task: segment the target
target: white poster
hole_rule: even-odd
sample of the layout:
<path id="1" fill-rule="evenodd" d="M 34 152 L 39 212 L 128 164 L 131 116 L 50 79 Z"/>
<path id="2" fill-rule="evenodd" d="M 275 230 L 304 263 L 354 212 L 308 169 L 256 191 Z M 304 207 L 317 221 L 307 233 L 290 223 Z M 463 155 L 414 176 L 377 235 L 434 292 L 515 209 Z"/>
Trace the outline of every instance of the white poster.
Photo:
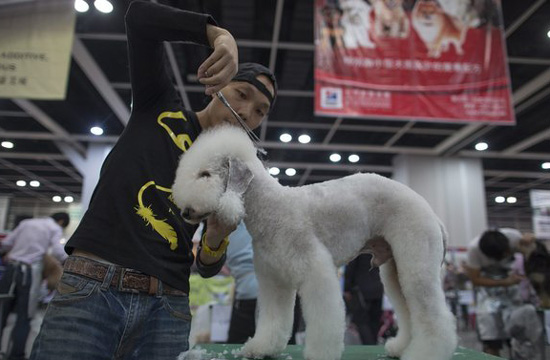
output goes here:
<path id="1" fill-rule="evenodd" d="M 60 100 L 65 98 L 74 32 L 75 17 L 74 0 L 36 0 L 3 4 L 0 1 L 0 98 L 19 98 Z"/>
<path id="2" fill-rule="evenodd" d="M 550 190 L 531 190 L 530 193 L 531 205 L 533 209 L 533 228 L 535 235 L 538 239 L 550 239 Z"/>

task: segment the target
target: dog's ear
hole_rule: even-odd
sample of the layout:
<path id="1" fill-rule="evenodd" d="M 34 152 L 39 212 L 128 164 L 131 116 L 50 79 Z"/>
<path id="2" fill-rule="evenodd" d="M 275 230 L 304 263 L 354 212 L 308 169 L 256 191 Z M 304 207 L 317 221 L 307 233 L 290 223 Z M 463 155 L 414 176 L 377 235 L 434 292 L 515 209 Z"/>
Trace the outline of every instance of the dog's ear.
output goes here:
<path id="1" fill-rule="evenodd" d="M 236 225 L 242 220 L 245 215 L 245 210 L 242 198 L 242 196 L 249 186 L 254 176 L 245 163 L 237 159 L 228 159 L 224 165 L 228 167 L 227 184 L 226 189 L 220 198 L 217 213 L 218 216 L 222 222 L 228 225 Z"/>
<path id="2" fill-rule="evenodd" d="M 226 191 L 232 191 L 240 195 L 244 194 L 251 182 L 254 176 L 246 164 L 239 159 L 228 158 L 228 173 L 227 186 Z"/>

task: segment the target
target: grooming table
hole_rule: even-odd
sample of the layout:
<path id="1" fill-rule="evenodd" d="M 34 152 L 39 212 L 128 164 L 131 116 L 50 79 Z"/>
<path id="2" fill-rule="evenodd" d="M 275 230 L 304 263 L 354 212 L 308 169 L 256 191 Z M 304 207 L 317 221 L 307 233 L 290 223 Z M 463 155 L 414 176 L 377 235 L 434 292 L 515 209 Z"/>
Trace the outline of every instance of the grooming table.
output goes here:
<path id="1" fill-rule="evenodd" d="M 341 360 L 395 360 L 395 358 L 388 357 L 385 353 L 383 346 L 346 346 Z M 242 345 L 208 344 L 195 345 L 194 349 L 202 349 L 207 352 L 200 355 L 200 360 L 228 359 L 226 360 L 241 360 L 243 356 L 233 355 L 234 350 L 240 349 Z M 460 347 L 455 352 L 452 360 L 495 360 L 503 358 L 493 356 L 469 349 Z M 290 345 L 276 358 L 269 358 L 280 360 L 304 360 L 302 353 L 304 346 Z M 198 360 L 199 356 L 195 357 L 196 353 L 188 357 L 192 359 Z"/>

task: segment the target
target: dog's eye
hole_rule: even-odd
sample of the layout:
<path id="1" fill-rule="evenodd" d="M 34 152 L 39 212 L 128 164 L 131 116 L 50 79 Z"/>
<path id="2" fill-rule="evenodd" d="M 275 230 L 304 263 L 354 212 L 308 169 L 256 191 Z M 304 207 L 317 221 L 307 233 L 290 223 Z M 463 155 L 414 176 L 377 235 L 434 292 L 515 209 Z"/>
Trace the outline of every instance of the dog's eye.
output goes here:
<path id="1" fill-rule="evenodd" d="M 207 171 L 202 171 L 199 175 L 199 177 L 204 178 L 210 177 L 212 175 Z"/>

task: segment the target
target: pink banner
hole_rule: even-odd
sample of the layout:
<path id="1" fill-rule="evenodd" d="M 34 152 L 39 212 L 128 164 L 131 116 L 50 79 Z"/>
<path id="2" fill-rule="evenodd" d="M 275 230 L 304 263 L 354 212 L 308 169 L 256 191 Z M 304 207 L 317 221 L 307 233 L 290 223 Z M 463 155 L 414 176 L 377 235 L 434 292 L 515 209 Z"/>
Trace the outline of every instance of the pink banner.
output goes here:
<path id="1" fill-rule="evenodd" d="M 315 111 L 317 115 L 443 122 L 470 122 L 515 125 L 503 34 L 500 2 L 496 0 L 372 0 L 316 0 L 315 17 L 316 62 L 315 67 Z"/>

